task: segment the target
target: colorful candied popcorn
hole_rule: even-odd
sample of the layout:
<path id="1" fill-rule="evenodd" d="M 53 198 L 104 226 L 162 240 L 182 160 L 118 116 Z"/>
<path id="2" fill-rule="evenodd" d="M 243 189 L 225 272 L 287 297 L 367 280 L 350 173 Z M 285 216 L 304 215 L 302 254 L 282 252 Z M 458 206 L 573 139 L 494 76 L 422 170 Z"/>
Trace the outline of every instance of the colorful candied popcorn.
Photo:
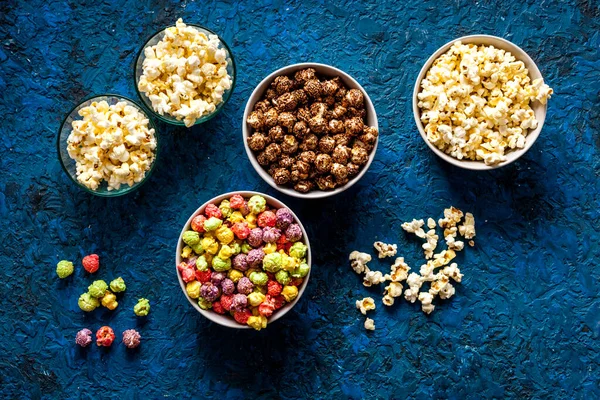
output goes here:
<path id="1" fill-rule="evenodd" d="M 122 341 L 125 345 L 128 348 L 132 349 L 138 347 L 140 343 L 141 337 L 141 336 L 136 330 L 132 329 L 127 329 L 129 330 L 124 331 L 122 337 Z"/>
<path id="2" fill-rule="evenodd" d="M 102 326 L 96 333 L 96 342 L 98 346 L 110 347 L 115 339 L 115 335 L 113 329 L 108 326 Z"/>
<path id="3" fill-rule="evenodd" d="M 211 310 L 219 314 L 229 314 L 239 323 L 260 330 L 267 326 L 268 318 L 287 303 L 294 301 L 298 295 L 298 291 L 310 269 L 308 262 L 308 248 L 302 240 L 302 230 L 289 209 L 269 207 L 264 196 L 256 195 L 246 198 L 237 194 L 219 204 L 208 204 L 202 213 L 192 218 L 190 229 L 181 236 L 184 246 L 181 256 L 183 261 L 177 267 L 182 280 L 186 283 L 186 294 L 205 310 Z"/>
<path id="4" fill-rule="evenodd" d="M 85 270 L 89 273 L 95 273 L 99 268 L 99 256 L 96 254 L 91 254 L 89 255 L 84 257 L 82 261 L 83 266 Z"/>

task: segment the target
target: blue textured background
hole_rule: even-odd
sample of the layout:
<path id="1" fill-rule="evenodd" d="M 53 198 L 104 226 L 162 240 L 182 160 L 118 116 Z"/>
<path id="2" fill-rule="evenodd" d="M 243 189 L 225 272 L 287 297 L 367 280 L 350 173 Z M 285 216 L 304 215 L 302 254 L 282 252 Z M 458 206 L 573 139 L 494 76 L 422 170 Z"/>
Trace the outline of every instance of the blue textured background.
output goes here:
<path id="1" fill-rule="evenodd" d="M 421 398 L 428 396 L 448 398 L 599 398 L 600 282 L 600 197 L 599 4 L 595 1 L 493 1 L 369 2 L 350 0 L 336 5 L 306 1 L 241 4 L 224 1 L 179 2 L 98 0 L 82 6 L 79 1 L 10 0 L 0 3 L 0 227 L 2 282 L 0 297 L 0 396 L 7 398 L 178 398 L 195 396 L 205 398 Z M 84 97 L 109 91 L 135 97 L 132 75 L 134 56 L 146 37 L 181 17 L 186 21 L 204 24 L 220 33 L 232 47 L 238 64 L 238 86 L 221 116 L 189 131 L 158 124 L 164 147 L 159 165 L 148 183 L 135 194 L 115 199 L 96 198 L 77 189 L 62 172 L 53 145 L 63 115 Z M 308 290 L 293 312 L 263 332 L 231 331 L 208 322 L 193 310 L 179 289 L 174 270 L 174 251 L 180 228 L 196 207 L 214 195 L 237 189 L 253 189 L 276 195 L 298 212 L 310 234 L 315 262 Z M 322 62 L 342 68 L 360 81 L 376 104 L 382 136 L 375 161 L 360 183 L 336 198 L 306 203 L 280 195 L 261 181 L 246 158 L 241 141 L 242 109 L 254 86 L 273 69 L 304 60 Z M 413 121 L 410 98 L 417 72 L 432 52 L 451 39 L 476 32 L 502 36 L 525 48 L 555 91 L 543 132 L 535 145 L 518 163 L 492 172 L 480 173 L 458 170 L 438 160 L 421 140 Z M 438 215 L 449 204 L 474 212 L 477 222 L 476 247 L 460 254 L 458 261 L 466 276 L 455 297 L 438 305 L 432 316 L 425 316 L 417 306 L 400 300 L 393 308 L 374 311 L 377 331 L 366 333 L 353 301 L 368 294 L 380 299 L 380 291 L 364 289 L 347 264 L 347 254 L 354 249 L 370 251 L 374 239 L 394 242 L 414 269 L 423 261 L 418 243 L 401 232 L 401 221 Z M 123 276 L 129 288 L 115 313 L 100 309 L 87 316 L 77 308 L 77 298 L 90 282 L 79 267 L 82 255 L 97 251 L 103 260 L 98 279 Z M 129 353 L 123 345 L 82 350 L 74 345 L 74 334 L 82 327 L 96 328 L 108 323 L 119 333 L 134 326 L 144 336 L 142 347 Z M 61 283 L 54 273 L 55 263 L 66 257 L 79 265 L 73 278 Z M 132 311 L 137 296 L 150 298 L 153 310 L 147 321 L 136 320 Z M 372 263 L 387 270 L 387 263 Z"/>

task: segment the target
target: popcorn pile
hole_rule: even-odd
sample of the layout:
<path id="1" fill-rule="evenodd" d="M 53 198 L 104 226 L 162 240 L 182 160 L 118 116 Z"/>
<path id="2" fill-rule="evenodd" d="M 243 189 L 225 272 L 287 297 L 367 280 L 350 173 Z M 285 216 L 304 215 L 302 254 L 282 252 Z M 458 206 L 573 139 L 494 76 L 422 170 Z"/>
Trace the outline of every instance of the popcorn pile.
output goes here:
<path id="1" fill-rule="evenodd" d="M 239 323 L 259 330 L 267 327 L 267 320 L 274 312 L 298 297 L 298 289 L 309 272 L 307 247 L 302 241 L 302 229 L 288 208 L 273 209 L 268 206 L 264 197 L 255 195 L 247 199 L 237 194 L 217 205 L 209 204 L 202 213 L 194 217 L 191 223 L 191 230 L 184 232 L 182 239 L 185 244 L 181 256 L 183 260 L 177 267 L 186 286 L 187 295 L 205 310 L 211 309 L 218 314 L 229 314 Z"/>
<path id="2" fill-rule="evenodd" d="M 92 190 L 97 190 L 103 180 L 107 182 L 107 190 L 117 190 L 124 184 L 132 186 L 142 180 L 153 163 L 157 144 L 154 129 L 149 128 L 149 121 L 145 114 L 137 108 L 122 101 L 110 106 L 106 101 L 92 102 L 89 106 L 81 108 L 78 113 L 84 119 L 72 121 L 72 130 L 67 140 L 67 150 L 69 155 L 76 163 L 76 170 L 77 180 L 83 185 Z"/>
<path id="3" fill-rule="evenodd" d="M 81 294 L 78 301 L 79 308 L 86 312 L 91 312 L 101 305 L 110 310 L 114 310 L 118 305 L 116 293 L 120 293 L 126 291 L 126 286 L 124 280 L 120 277 L 119 277 L 111 281 L 109 286 L 104 280 L 95 280 L 88 288 L 88 292 Z"/>
<path id="4" fill-rule="evenodd" d="M 248 146 L 256 154 L 258 163 L 271 175 L 277 185 L 289 186 L 302 193 L 306 193 L 316 188 L 323 190 L 331 190 L 344 185 L 357 174 L 366 164 L 375 145 L 379 134 L 377 128 L 366 125 L 366 110 L 363 92 L 358 89 L 349 89 L 339 77 L 328 79 L 317 75 L 315 69 L 307 68 L 289 76 L 282 75 L 275 78 L 261 100 L 254 105 L 254 109 L 247 119 L 247 123 L 252 127 L 253 133 L 248 138 Z"/>
<path id="5" fill-rule="evenodd" d="M 99 347 L 110 347 L 115 339 L 115 335 L 113 329 L 108 326 L 102 326 L 96 333 L 96 342 Z M 130 329 L 123 332 L 122 341 L 127 348 L 136 348 L 140 343 L 141 335 L 133 329 Z M 84 348 L 93 342 L 91 331 L 85 327 L 76 334 L 75 343 Z"/>
<path id="6" fill-rule="evenodd" d="M 418 107 L 422 110 L 421 117 L 428 140 L 441 150 L 457 159 L 482 160 L 488 165 L 494 165 L 506 160 L 506 151 L 524 148 L 527 132 L 536 128 L 539 124 L 529 103 L 536 101 L 545 104 L 554 91 L 540 79 L 531 80 L 523 62 L 516 59 L 510 52 L 485 45 L 463 44 L 458 40 L 447 52 L 436 59 L 421 83 L 422 90 L 418 95 Z"/>
<path id="7" fill-rule="evenodd" d="M 414 272 L 409 274 L 410 268 L 405 262 L 403 257 L 398 257 L 392 266 L 389 274 L 384 275 L 379 271 L 371 271 L 367 264 L 372 260 L 371 255 L 358 251 L 354 251 L 349 255 L 350 265 L 356 273 L 363 276 L 363 285 L 369 287 L 386 282 L 390 282 L 384 289 L 382 301 L 384 305 L 389 306 L 393 305 L 396 298 L 401 297 L 403 293 L 406 300 L 413 303 L 418 299 L 421 303 L 422 311 L 429 314 L 436 308 L 432 301 L 437 295 L 442 299 L 447 299 L 455 295 L 455 289 L 450 280 L 461 283 L 463 275 L 456 263 L 450 263 L 456 256 L 456 252 L 464 249 L 464 241 L 456 240 L 458 233 L 469 241 L 469 246 L 475 246 L 472 239 L 476 236 L 474 216 L 470 213 L 466 213 L 463 221 L 463 212 L 453 207 L 444 210 L 444 217 L 439 219 L 437 223 L 431 217 L 427 221 L 428 231 L 424 231 L 425 221 L 421 219 L 403 223 L 402 229 L 417 236 L 425 241 L 422 246 L 427 263 L 422 265 L 418 274 Z M 374 247 L 378 252 L 379 259 L 396 255 L 396 246 L 375 241 Z M 372 298 L 369 297 L 356 301 L 356 306 L 364 316 L 368 310 L 375 310 L 375 304 Z M 438 236 L 434 228 L 439 225 L 443 230 L 443 235 L 447 248 L 438 253 L 434 253 L 438 244 Z M 365 322 L 365 328 L 369 330 L 375 330 L 374 321 L 368 318 Z M 420 292 L 422 285 L 427 282 L 431 283 L 430 290 Z M 408 286 L 405 290 L 402 284 L 404 280 Z"/>
<path id="8" fill-rule="evenodd" d="M 192 26 L 187 26 L 180 17 L 174 26 L 165 29 L 163 39 L 155 45 L 144 48 L 143 72 L 139 79 L 138 89 L 146 95 L 151 102 L 154 111 L 161 115 L 168 114 L 181 121 L 188 127 L 193 126 L 196 120 L 215 111 L 217 106 L 222 103 L 225 91 L 232 87 L 232 78 L 227 71 L 228 62 L 226 49 L 220 48 L 221 42 L 218 36 L 205 34 Z"/>

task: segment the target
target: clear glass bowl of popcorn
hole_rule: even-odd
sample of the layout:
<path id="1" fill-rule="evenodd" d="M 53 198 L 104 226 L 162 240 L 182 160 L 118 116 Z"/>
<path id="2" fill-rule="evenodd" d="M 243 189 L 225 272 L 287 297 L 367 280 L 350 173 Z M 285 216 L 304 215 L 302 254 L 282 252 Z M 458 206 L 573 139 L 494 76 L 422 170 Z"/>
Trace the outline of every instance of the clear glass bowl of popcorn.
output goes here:
<path id="1" fill-rule="evenodd" d="M 165 37 L 165 28 L 152 35 L 144 44 L 139 51 L 134 66 L 134 85 L 138 95 L 142 101 L 144 106 L 159 120 L 173 125 L 190 127 L 207 121 L 215 117 L 223 108 L 228 101 L 235 87 L 236 81 L 236 67 L 233 55 L 227 43 L 216 33 L 207 28 L 200 25 L 186 23 L 185 25 L 196 29 L 207 36 L 214 35 L 218 37 L 219 43 L 219 49 L 223 49 L 226 53 L 225 60 L 227 63 L 226 72 L 231 78 L 231 86 L 222 93 L 222 101 L 216 105 L 213 111 L 203 115 L 199 118 L 195 119 L 191 124 L 187 124 L 181 119 L 179 119 L 166 112 L 158 112 L 147 94 L 140 90 L 139 85 L 140 79 L 143 74 L 143 63 L 146 58 L 145 49 L 150 46 L 154 46 Z"/>
<path id="2" fill-rule="evenodd" d="M 62 123 L 57 138 L 57 147 L 58 157 L 62 167 L 65 172 L 75 184 L 85 191 L 91 194 L 102 197 L 117 197 L 134 191 L 141 187 L 151 176 L 155 168 L 159 154 L 160 145 L 160 141 L 153 121 L 142 107 L 134 101 L 124 96 L 112 94 L 103 94 L 94 96 L 85 100 L 77 105 L 69 111 Z M 82 120 L 82 116 L 79 115 L 80 110 L 93 104 L 106 101 L 109 106 L 115 105 L 120 102 L 125 102 L 127 106 L 131 106 L 138 110 L 140 114 L 148 120 L 147 125 L 148 130 L 154 130 L 154 137 L 156 145 L 153 151 L 153 158 L 147 170 L 146 169 L 141 178 L 138 173 L 137 181 L 130 185 L 126 183 L 121 184 L 119 188 L 111 187 L 110 189 L 107 180 L 101 180 L 99 185 L 95 189 L 84 184 L 78 180 L 77 167 L 77 161 L 70 157 L 68 150 L 68 140 L 70 135 L 73 130 L 73 121 Z"/>

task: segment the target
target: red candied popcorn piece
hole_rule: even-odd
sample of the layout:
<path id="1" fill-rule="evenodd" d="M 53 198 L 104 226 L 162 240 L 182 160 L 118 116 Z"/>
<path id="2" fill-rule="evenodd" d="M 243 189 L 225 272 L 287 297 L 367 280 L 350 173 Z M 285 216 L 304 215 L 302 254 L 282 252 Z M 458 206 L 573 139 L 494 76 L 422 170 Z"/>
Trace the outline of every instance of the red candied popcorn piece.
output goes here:
<path id="1" fill-rule="evenodd" d="M 196 215 L 198 216 L 194 217 L 191 223 L 191 227 L 194 231 L 199 232 L 204 232 L 204 222 L 207 218 L 203 215 Z"/>
<path id="2" fill-rule="evenodd" d="M 249 309 L 242 310 L 244 311 L 234 313 L 234 319 L 239 323 L 243 325 L 246 325 L 249 317 L 253 315 L 252 314 Z"/>
<path id="3" fill-rule="evenodd" d="M 233 295 L 222 295 L 220 299 L 220 303 L 222 306 L 226 311 L 230 311 L 232 304 L 233 299 Z"/>
<path id="4" fill-rule="evenodd" d="M 230 198 L 230 208 L 234 209 L 238 209 L 242 207 L 243 206 L 245 202 L 244 198 L 240 195 L 236 195 L 238 194 L 234 195 Z"/>
<path id="5" fill-rule="evenodd" d="M 239 239 L 245 239 L 249 236 L 250 232 L 251 231 L 246 222 L 240 222 L 233 224 L 232 228 L 231 229 L 235 236 Z"/>
<path id="6" fill-rule="evenodd" d="M 181 273 L 183 281 L 187 283 L 195 280 L 196 279 L 196 275 L 194 270 L 191 268 L 186 268 L 181 271 Z"/>
<path id="7" fill-rule="evenodd" d="M 96 332 L 97 344 L 98 346 L 102 346 L 109 347 L 111 346 L 115 338 L 115 335 L 113 329 L 108 326 L 103 326 Z"/>
<path id="8" fill-rule="evenodd" d="M 269 280 L 267 287 L 267 291 L 268 295 L 273 296 L 277 296 L 282 293 L 281 292 L 283 287 L 279 282 L 272 280 L 270 282 Z"/>
<path id="9" fill-rule="evenodd" d="M 91 254 L 89 255 L 84 257 L 82 261 L 83 266 L 85 270 L 89 273 L 94 273 L 98 270 L 99 266 L 99 256 L 96 254 Z"/>
<path id="10" fill-rule="evenodd" d="M 280 295 L 273 298 L 272 301 L 274 305 L 276 310 L 280 309 L 286 303 L 285 298 L 281 295 Z"/>
<path id="11" fill-rule="evenodd" d="M 303 278 L 294 278 L 290 281 L 289 285 L 292 286 L 300 287 L 303 282 Z"/>
<path id="12" fill-rule="evenodd" d="M 205 213 L 206 217 L 210 218 L 211 217 L 215 217 L 221 219 L 222 215 L 221 211 L 216 205 L 211 203 L 212 204 L 208 204 L 205 208 Z"/>
<path id="13" fill-rule="evenodd" d="M 264 302 L 258 306 L 258 310 L 259 314 L 267 318 L 271 316 L 275 310 L 275 308 L 274 304 L 269 303 L 265 301 L 266 302 Z"/>
<path id="14" fill-rule="evenodd" d="M 264 211 L 258 215 L 257 222 L 258 226 L 263 228 L 267 226 L 272 227 L 274 227 L 276 223 L 277 218 L 275 214 L 271 211 Z"/>
<path id="15" fill-rule="evenodd" d="M 195 275 L 196 279 L 202 283 L 210 282 L 212 273 L 210 270 L 204 271 L 195 270 Z"/>
<path id="16" fill-rule="evenodd" d="M 215 301 L 212 305 L 212 310 L 219 314 L 223 315 L 226 311 L 222 305 L 219 301 Z"/>
<path id="17" fill-rule="evenodd" d="M 182 262 L 176 266 L 178 267 L 177 268 L 179 272 L 181 272 L 185 269 L 189 268 L 188 264 L 186 262 Z"/>

